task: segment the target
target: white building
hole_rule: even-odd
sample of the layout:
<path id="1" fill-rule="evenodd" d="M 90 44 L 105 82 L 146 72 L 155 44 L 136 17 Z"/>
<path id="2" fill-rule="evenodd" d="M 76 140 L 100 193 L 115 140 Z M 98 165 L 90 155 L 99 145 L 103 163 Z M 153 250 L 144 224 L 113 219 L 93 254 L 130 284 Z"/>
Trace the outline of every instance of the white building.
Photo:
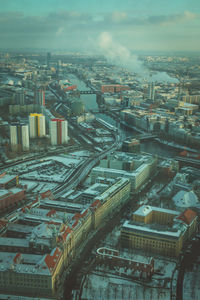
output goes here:
<path id="1" fill-rule="evenodd" d="M 33 113 L 31 114 L 30 114 L 29 118 L 30 134 L 30 138 L 44 137 L 46 135 L 46 131 L 45 116 L 43 114 Z"/>
<path id="2" fill-rule="evenodd" d="M 55 145 L 64 144 L 68 142 L 68 123 L 66 120 L 62 119 L 52 119 L 50 122 L 50 133 L 51 145 Z"/>
<path id="3" fill-rule="evenodd" d="M 131 190 L 136 191 L 140 189 L 145 182 L 149 179 L 157 164 L 157 159 L 151 156 L 143 155 L 130 154 L 125 155 L 124 153 L 116 152 L 113 157 L 111 156 L 106 160 L 102 160 L 100 166 L 93 168 L 91 172 L 91 176 L 92 182 L 96 182 L 96 180 L 99 176 L 107 178 L 115 178 L 120 177 L 129 179 L 131 184 Z M 124 167 L 125 163 L 129 161 L 131 158 L 134 164 L 134 169 L 126 170 Z"/>
<path id="4" fill-rule="evenodd" d="M 28 125 L 26 124 L 22 124 L 16 123 L 10 125 L 10 140 L 11 150 L 14 151 L 22 150 L 23 151 L 29 151 L 29 134 Z"/>

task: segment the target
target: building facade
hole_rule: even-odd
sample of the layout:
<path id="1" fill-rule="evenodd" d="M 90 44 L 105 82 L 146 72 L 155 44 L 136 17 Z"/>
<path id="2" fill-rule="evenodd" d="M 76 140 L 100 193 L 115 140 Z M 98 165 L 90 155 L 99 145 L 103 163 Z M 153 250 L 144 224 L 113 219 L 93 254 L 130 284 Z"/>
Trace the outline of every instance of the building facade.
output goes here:
<path id="1" fill-rule="evenodd" d="M 121 242 L 123 246 L 137 249 L 141 249 L 147 252 L 153 252 L 159 254 L 168 256 L 177 257 L 179 254 L 185 242 L 196 232 L 197 228 L 197 214 L 189 208 L 184 212 L 180 214 L 180 212 L 161 208 L 143 205 L 137 210 L 133 214 L 131 221 L 125 221 L 122 228 L 121 233 Z"/>
<path id="2" fill-rule="evenodd" d="M 45 91 L 41 89 L 37 90 L 35 90 L 34 95 L 34 103 L 39 105 L 41 106 L 45 106 Z"/>
<path id="3" fill-rule="evenodd" d="M 46 131 L 45 116 L 42 114 L 35 113 L 31 113 L 29 117 L 29 124 L 30 134 L 30 138 L 44 137 L 46 135 Z"/>
<path id="4" fill-rule="evenodd" d="M 29 131 L 28 126 L 27 124 L 23 124 L 15 123 L 10 125 L 10 140 L 11 150 L 14 151 L 29 151 Z"/>
<path id="5" fill-rule="evenodd" d="M 62 119 L 51 119 L 50 124 L 50 133 L 51 145 L 58 145 L 67 143 L 68 139 L 68 124 L 66 120 Z"/>

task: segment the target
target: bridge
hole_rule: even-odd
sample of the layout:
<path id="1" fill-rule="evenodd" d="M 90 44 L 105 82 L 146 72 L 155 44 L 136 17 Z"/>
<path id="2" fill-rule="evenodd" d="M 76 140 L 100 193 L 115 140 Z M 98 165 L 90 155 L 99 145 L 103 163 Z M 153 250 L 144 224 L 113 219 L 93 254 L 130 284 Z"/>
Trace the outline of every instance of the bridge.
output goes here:
<path id="1" fill-rule="evenodd" d="M 91 90 L 83 90 L 79 91 L 81 95 L 82 94 L 101 94 L 101 92 L 97 90 L 89 89 Z"/>
<path id="2" fill-rule="evenodd" d="M 141 141 L 150 140 L 155 138 L 158 136 L 151 134 L 147 134 L 143 133 L 145 134 L 137 135 L 139 136 L 135 137 Z"/>
<path id="3" fill-rule="evenodd" d="M 192 165 L 198 168 L 200 167 L 200 160 L 187 157 L 175 156 L 174 159 L 184 164 L 184 163 Z"/>

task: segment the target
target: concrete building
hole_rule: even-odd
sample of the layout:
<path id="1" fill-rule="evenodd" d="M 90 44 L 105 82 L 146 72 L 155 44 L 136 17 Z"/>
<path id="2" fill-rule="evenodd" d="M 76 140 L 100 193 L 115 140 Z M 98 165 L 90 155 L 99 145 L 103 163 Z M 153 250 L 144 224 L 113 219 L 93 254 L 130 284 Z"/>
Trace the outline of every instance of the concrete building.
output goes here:
<path id="1" fill-rule="evenodd" d="M 25 190 L 24 190 L 20 188 L 15 187 L 8 190 L 4 189 L 0 189 L 0 210 L 1 212 L 5 212 L 8 208 L 15 208 L 17 204 L 25 198 Z"/>
<path id="2" fill-rule="evenodd" d="M 200 102 L 200 95 L 183 95 L 182 97 L 182 101 L 189 103 L 196 104 L 198 104 L 199 106 Z"/>
<path id="3" fill-rule="evenodd" d="M 131 139 L 128 139 L 124 141 L 123 142 L 122 147 L 122 151 L 125 152 L 133 153 L 134 152 L 139 152 L 140 150 L 140 142 L 139 140 L 130 138 Z"/>
<path id="4" fill-rule="evenodd" d="M 141 188 L 144 183 L 146 183 L 150 176 L 155 170 L 157 163 L 157 159 L 154 157 L 146 155 L 126 153 L 121 152 L 117 152 L 106 159 L 102 160 L 99 167 L 92 168 L 91 175 L 92 182 L 96 182 L 97 177 L 114 178 L 121 177 L 130 179 L 131 184 L 131 192 L 137 192 Z"/>
<path id="5" fill-rule="evenodd" d="M 56 300 L 56 292 L 62 275 L 63 269 L 70 265 L 76 253 L 80 248 L 80 244 L 86 241 L 89 233 L 103 223 L 115 212 L 119 210 L 128 201 L 130 194 L 130 180 L 123 178 L 119 178 L 111 181 L 105 180 L 107 184 L 107 188 L 102 190 L 100 194 L 93 193 L 95 198 L 92 203 L 85 208 L 75 213 L 67 213 L 57 209 L 57 204 L 54 209 L 49 209 L 40 208 L 45 199 L 41 201 L 37 199 L 10 217 L 9 222 L 5 220 L 0 220 L 0 233 L 3 229 L 4 235 L 0 239 L 0 258 L 1 262 L 0 275 L 0 289 L 5 293 L 12 293 L 16 295 L 49 296 Z M 51 203 L 54 205 L 53 201 L 47 201 L 48 207 Z M 11 220 L 12 219 L 13 224 L 11 227 Z"/>
<path id="6" fill-rule="evenodd" d="M 25 92 L 24 90 L 21 90 L 17 91 L 14 95 L 14 102 L 15 104 L 24 105 L 25 103 Z"/>
<path id="7" fill-rule="evenodd" d="M 93 217 L 94 217 L 94 225 L 96 229 L 101 223 L 103 221 L 108 217 L 113 214 L 115 210 L 120 210 L 120 209 L 128 200 L 130 196 L 130 192 L 131 188 L 130 180 L 126 178 L 118 178 L 115 183 L 110 186 L 102 193 L 94 198 L 94 202 L 91 206 L 92 208 L 95 202 L 98 206 L 98 208 L 99 209 L 95 210 Z"/>
<path id="8" fill-rule="evenodd" d="M 104 93 L 117 93 L 123 91 L 130 90 L 130 87 L 127 85 L 113 84 L 109 84 L 107 85 L 102 85 L 101 88 L 101 92 Z"/>
<path id="9" fill-rule="evenodd" d="M 17 186 L 18 182 L 18 176 L 16 175 L 10 175 L 5 172 L 1 174 L 0 175 L 0 188 L 3 189 L 7 189 L 12 187 Z"/>
<path id="10" fill-rule="evenodd" d="M 49 69 L 50 65 L 51 57 L 51 53 L 49 52 L 47 52 L 47 66 Z"/>
<path id="11" fill-rule="evenodd" d="M 35 113 L 31 113 L 29 117 L 29 120 L 30 138 L 44 137 L 46 135 L 46 131 L 45 116 L 42 114 Z"/>
<path id="12" fill-rule="evenodd" d="M 131 221 L 125 221 L 122 228 L 121 233 L 121 242 L 123 246 L 132 248 L 141 249 L 148 252 L 154 252 L 162 255 L 171 256 L 178 256 L 185 242 L 190 239 L 197 229 L 197 213 L 190 209 L 186 209 L 183 213 L 176 211 L 155 207 L 143 205 L 137 210 L 133 213 Z"/>
<path id="13" fill-rule="evenodd" d="M 26 254 L 18 252 L 19 253 L 0 252 L 1 267 L 0 270 L 0 289 L 7 293 L 25 295 L 36 296 L 54 296 L 55 293 L 58 286 L 58 275 L 60 274 L 63 264 L 62 255 L 62 251 L 58 248 L 54 248 L 50 254 L 40 255 Z"/>
<path id="14" fill-rule="evenodd" d="M 31 104 L 21 105 L 18 104 L 14 105 L 9 105 L 9 114 L 14 115 L 18 115 L 24 113 L 22 114 L 28 113 L 28 114 L 30 113 L 37 112 L 37 113 L 41 111 L 41 109 L 40 105 L 36 104 Z"/>
<path id="15" fill-rule="evenodd" d="M 148 95 L 148 99 L 154 101 L 155 97 L 155 86 L 154 82 L 150 82 L 149 84 Z"/>
<path id="16" fill-rule="evenodd" d="M 14 151 L 29 151 L 29 129 L 27 124 L 26 124 L 15 123 L 10 125 L 10 140 L 11 150 Z"/>
<path id="17" fill-rule="evenodd" d="M 50 124 L 50 133 L 51 145 L 55 145 L 66 144 L 68 141 L 68 122 L 64 119 L 51 119 Z"/>
<path id="18" fill-rule="evenodd" d="M 34 104 L 39 104 L 41 106 L 45 106 L 45 91 L 41 89 L 37 90 L 35 90 L 34 95 Z"/>
<path id="19" fill-rule="evenodd" d="M 123 272 L 123 268 L 127 269 L 129 267 L 132 271 L 132 276 L 142 278 L 151 278 L 151 277 L 154 273 L 154 260 L 152 257 L 148 257 L 150 258 L 145 257 L 141 260 L 135 260 L 128 258 L 122 253 L 121 253 L 117 250 L 104 247 L 102 247 L 97 249 L 97 263 L 102 264 L 102 263 L 106 265 L 110 268 L 111 267 L 112 269 L 116 267 L 121 268 L 122 268 L 122 274 Z M 135 274 L 138 272 L 140 274 Z M 126 274 L 126 270 L 124 273 Z"/>

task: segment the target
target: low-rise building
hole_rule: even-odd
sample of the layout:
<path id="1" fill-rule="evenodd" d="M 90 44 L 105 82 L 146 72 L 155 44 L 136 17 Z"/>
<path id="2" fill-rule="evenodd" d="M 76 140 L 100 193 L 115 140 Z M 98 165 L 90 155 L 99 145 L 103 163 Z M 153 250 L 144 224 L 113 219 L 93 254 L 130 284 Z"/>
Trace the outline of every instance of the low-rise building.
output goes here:
<path id="1" fill-rule="evenodd" d="M 132 248 L 141 249 L 148 252 L 154 252 L 162 255 L 171 256 L 178 256 L 186 240 L 190 239 L 192 235 L 196 232 L 197 228 L 197 214 L 193 210 L 189 209 L 180 214 L 180 212 L 161 208 L 143 205 L 137 210 L 133 214 L 132 220 L 124 222 L 121 232 L 121 242 L 123 246 Z"/>
<path id="2" fill-rule="evenodd" d="M 0 268 L 0 290 L 9 293 L 35 296 L 35 297 L 43 295 L 44 296 L 54 296 L 56 291 L 59 280 L 59 275 L 61 271 L 62 267 L 62 251 L 58 248 L 54 248 L 50 254 L 42 255 L 25 254 L 19 253 L 0 252 L 1 267 Z"/>
<path id="3" fill-rule="evenodd" d="M 0 192 L 0 210 L 1 212 L 5 211 L 9 208 L 13 208 L 16 207 L 17 204 L 25 198 L 25 190 L 24 190 L 20 188 L 15 187 L 13 188 L 8 189 L 10 190 L 5 189 L 1 189 Z"/>
<path id="4" fill-rule="evenodd" d="M 101 161 L 100 166 L 93 168 L 91 174 L 92 182 L 95 182 L 98 177 L 113 178 L 121 177 L 128 178 L 131 183 L 131 192 L 137 192 L 141 188 L 144 183 L 146 183 L 152 173 L 155 169 L 157 164 L 157 160 L 155 157 L 148 155 L 124 153 L 117 152 L 107 159 Z"/>

